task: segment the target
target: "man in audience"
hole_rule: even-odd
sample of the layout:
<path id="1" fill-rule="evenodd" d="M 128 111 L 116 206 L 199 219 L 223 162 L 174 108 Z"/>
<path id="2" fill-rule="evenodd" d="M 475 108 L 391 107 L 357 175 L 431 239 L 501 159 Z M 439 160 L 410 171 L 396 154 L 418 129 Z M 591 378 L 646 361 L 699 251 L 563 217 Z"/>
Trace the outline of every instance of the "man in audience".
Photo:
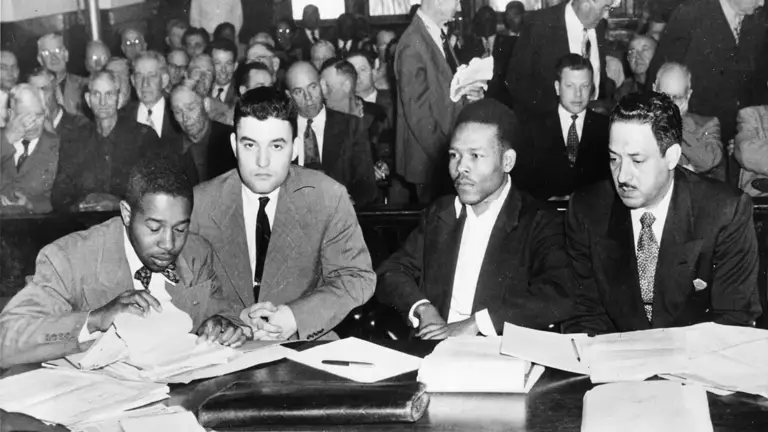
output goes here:
<path id="1" fill-rule="evenodd" d="M 629 43 L 627 54 L 627 59 L 632 73 L 631 77 L 625 78 L 622 84 L 615 92 L 615 102 L 617 103 L 626 96 L 630 94 L 634 94 L 645 90 L 646 78 L 647 72 L 657 46 L 657 41 L 648 36 L 642 35 L 635 35 Z"/>
<path id="2" fill-rule="evenodd" d="M 19 73 L 18 61 L 14 53 L 3 49 L 0 53 L 0 90 L 7 92 L 11 89 L 18 83 Z"/>
<path id="3" fill-rule="evenodd" d="M 131 77 L 130 64 L 127 59 L 119 57 L 112 57 L 103 69 L 113 74 L 113 75 L 117 80 L 119 87 L 118 109 L 122 109 L 130 103 L 138 99 L 136 92 L 131 83 Z"/>
<path id="4" fill-rule="evenodd" d="M 275 84 L 273 76 L 269 68 L 263 63 L 254 62 L 254 63 L 241 64 L 236 73 L 236 78 L 235 80 L 238 87 L 238 96 L 242 96 L 249 90 L 260 87 L 268 86 L 272 86 Z"/>
<path id="5" fill-rule="evenodd" d="M 324 105 L 319 74 L 313 66 L 306 62 L 297 62 L 288 69 L 286 94 L 293 100 L 298 112 L 298 121 L 297 130 L 303 144 L 297 151 L 299 165 L 322 171 L 346 187 L 355 204 L 361 206 L 368 204 L 377 198 L 378 192 L 375 182 L 372 154 L 366 128 L 362 118 L 329 109 Z"/>
<path id="6" fill-rule="evenodd" d="M 190 60 L 185 51 L 181 49 L 174 49 L 167 54 L 166 59 L 169 72 L 169 86 L 172 87 L 184 81 L 186 73 Z"/>
<path id="7" fill-rule="evenodd" d="M 185 21 L 178 19 L 170 19 L 166 25 L 166 33 L 165 42 L 169 51 L 176 50 L 182 50 L 185 48 L 183 39 L 185 34 L 189 27 L 189 26 Z"/>
<path id="8" fill-rule="evenodd" d="M 203 98 L 192 89 L 183 85 L 175 86 L 171 94 L 170 100 L 174 117 L 180 126 L 183 133 L 182 142 L 183 152 L 193 163 L 197 181 L 203 182 L 222 174 L 236 167 L 236 160 L 232 151 L 229 140 L 234 131 L 233 127 L 211 120 L 207 111 L 208 99 Z"/>
<path id="9" fill-rule="evenodd" d="M 0 135 L 0 214 L 19 213 L 46 213 L 51 211 L 51 192 L 57 168 L 59 153 L 59 138 L 44 128 L 46 109 L 41 92 L 30 84 L 17 84 L 10 92 L 9 122 Z"/>
<path id="10" fill-rule="evenodd" d="M 739 181 L 739 187 L 751 196 L 756 197 L 768 196 L 768 104 L 744 108 L 739 111 L 737 122 L 737 132 L 734 145 L 734 157 L 741 167 Z"/>
<path id="11" fill-rule="evenodd" d="M 127 107 L 126 114 L 137 122 L 146 125 L 155 131 L 158 137 L 167 142 L 172 142 L 180 148 L 180 139 L 178 126 L 173 119 L 170 107 L 166 100 L 163 90 L 167 87 L 170 79 L 166 62 L 162 55 L 155 51 L 147 51 L 137 57 L 134 61 L 131 81 L 138 94 L 139 103 Z"/>
<path id="12" fill-rule="evenodd" d="M 205 52 L 210 41 L 209 33 L 205 29 L 194 27 L 190 27 L 185 33 L 183 37 L 183 42 L 184 48 L 190 58 L 193 59 L 199 55 L 203 54 Z"/>
<path id="13" fill-rule="evenodd" d="M 355 69 L 357 74 L 356 93 L 360 98 L 366 102 L 373 103 L 384 109 L 390 127 L 393 127 L 395 121 L 394 116 L 394 108 L 391 93 L 386 90 L 378 90 L 374 85 L 374 71 L 372 66 L 370 57 L 362 52 L 359 51 L 348 56 L 347 60 Z"/>
<path id="14" fill-rule="evenodd" d="M 452 336 L 495 336 L 501 333 L 505 322 L 543 330 L 572 317 L 571 289 L 575 288 L 575 280 L 568 264 L 561 215 L 517 189 L 509 175 L 516 163 L 516 149 L 520 142 L 521 128 L 514 114 L 498 101 L 487 99 L 465 106 L 459 116 L 450 147 L 449 169 L 457 194 L 440 198 L 426 210 L 419 225 L 401 248 L 377 269 L 379 280 L 376 295 L 383 303 L 392 305 L 407 317 L 421 339 L 442 339 Z"/>
<path id="15" fill-rule="evenodd" d="M 375 70 L 375 80 L 374 78 L 375 87 L 380 90 L 388 90 L 393 87 L 391 82 L 390 69 L 388 50 L 391 44 L 395 43 L 396 34 L 393 30 L 383 29 L 377 33 L 376 44 L 374 48 L 376 55 L 373 66 Z"/>
<path id="16" fill-rule="evenodd" d="M 761 312 L 757 288 L 758 254 L 752 215 L 752 202 L 748 196 L 723 183 L 701 178 L 696 174 L 678 167 L 684 130 L 679 110 L 668 96 L 652 92 L 625 97 L 611 116 L 610 147 L 610 163 L 613 179 L 592 185 L 575 193 L 570 203 L 566 227 L 568 251 L 580 285 L 576 293 L 576 317 L 564 326 L 564 331 L 597 334 L 693 325 L 710 320 L 720 324 L 752 326 Z"/>
<path id="17" fill-rule="evenodd" d="M 262 43 L 255 43 L 250 46 L 246 55 L 246 63 L 251 63 L 255 62 L 262 63 L 269 68 L 274 80 L 277 81 L 277 73 L 280 67 L 280 60 L 275 53 L 274 49 Z"/>
<path id="18" fill-rule="evenodd" d="M 207 31 L 208 34 L 213 33 L 216 27 L 221 23 L 227 22 L 233 24 L 235 28 L 235 35 L 238 35 L 240 30 L 243 25 L 243 9 L 241 0 L 218 0 L 213 2 L 209 0 L 191 0 L 189 7 L 189 13 L 190 25 L 194 27 L 199 27 Z"/>
<path id="19" fill-rule="evenodd" d="M 89 41 L 86 46 L 85 57 L 85 66 L 90 75 L 102 70 L 109 60 L 111 56 L 110 50 L 105 43 L 99 40 L 100 41 Z"/>
<path id="20" fill-rule="evenodd" d="M 57 80 L 57 100 L 69 113 L 74 114 L 81 113 L 81 102 L 83 91 L 88 81 L 84 78 L 67 72 L 67 63 L 69 59 L 69 52 L 64 44 L 62 35 L 50 33 L 39 38 L 37 42 L 37 59 L 39 64 L 56 74 Z"/>
<path id="21" fill-rule="evenodd" d="M 295 44 L 301 50 L 302 56 L 301 60 L 308 61 L 311 59 L 311 50 L 314 45 L 322 39 L 327 39 L 328 35 L 319 29 L 320 15 L 317 6 L 309 4 L 303 8 L 302 18 L 303 28 L 299 28 L 296 33 Z"/>
<path id="22" fill-rule="evenodd" d="M 511 1 L 506 5 L 503 19 L 504 25 L 507 31 L 507 35 L 513 38 L 513 48 L 520 34 L 523 23 L 524 16 L 526 12 L 524 4 L 520 1 Z"/>
<path id="23" fill-rule="evenodd" d="M 666 19 L 660 15 L 651 16 L 648 22 L 648 27 L 645 34 L 658 42 L 663 34 L 666 27 L 667 23 Z"/>
<path id="24" fill-rule="evenodd" d="M 231 143 L 238 160 L 238 169 L 196 187 L 191 230 L 200 234 L 211 242 L 216 253 L 215 268 L 227 296 L 236 296 L 244 309 L 241 316 L 254 330 L 254 339 L 316 339 L 327 335 L 352 309 L 365 303 L 373 295 L 375 280 L 369 254 L 353 208 L 344 187 L 321 173 L 291 164 L 296 129 L 291 104 L 272 88 L 264 87 L 248 91 L 236 105 L 235 128 Z M 304 62 L 292 67 L 312 67 Z"/>
<path id="25" fill-rule="evenodd" d="M 275 42 L 273 37 L 269 33 L 265 32 L 259 32 L 254 35 L 249 41 L 248 47 L 252 46 L 257 43 L 260 43 L 269 47 L 274 50 L 275 46 Z"/>
<path id="26" fill-rule="evenodd" d="M 605 75 L 605 40 L 606 18 L 617 0 L 571 0 L 533 13 L 526 18 L 508 68 L 507 83 L 516 111 L 522 114 L 546 114 L 557 107 L 557 96 L 551 83 L 558 60 L 569 53 L 579 54 L 589 59 L 595 73 L 593 78 L 595 91 L 593 100 L 604 96 L 607 79 Z"/>
<path id="27" fill-rule="evenodd" d="M 121 49 L 124 55 L 129 61 L 134 62 L 138 56 L 146 52 L 147 50 L 147 45 L 144 34 L 139 29 L 128 27 L 121 32 Z"/>
<path id="28" fill-rule="evenodd" d="M 681 155 L 679 164 L 697 173 L 703 174 L 725 181 L 725 170 L 720 168 L 724 152 L 723 145 L 720 139 L 720 127 L 719 120 L 715 117 L 706 117 L 689 112 L 689 101 L 693 92 L 691 75 L 687 67 L 676 63 L 667 63 L 660 68 L 654 86 L 654 91 L 668 95 L 678 107 L 683 121 L 683 139 L 681 143 Z"/>
<path id="29" fill-rule="evenodd" d="M 246 340 L 243 324 L 233 312 L 237 310 L 235 303 L 225 296 L 214 272 L 214 255 L 209 243 L 189 230 L 193 201 L 192 186 L 181 169 L 165 159 L 144 160 L 131 171 L 125 199 L 120 202 L 121 215 L 88 230 L 70 234 L 43 248 L 37 258 L 35 274 L 27 284 L 8 304 L 0 316 L 0 346 L 3 352 L 0 367 L 48 361 L 87 350 L 91 344 L 112 326 L 117 315 L 126 313 L 144 316 L 162 311 L 159 299 L 169 295 L 174 306 L 191 318 L 194 330 L 202 339 L 236 347 Z"/>
<path id="30" fill-rule="evenodd" d="M 297 29 L 293 20 L 287 19 L 280 19 L 276 24 L 275 28 L 277 53 L 284 65 L 289 65 L 301 59 L 301 48 L 294 45 L 294 39 L 297 32 Z"/>
<path id="31" fill-rule="evenodd" d="M 467 98 L 462 98 L 457 104 L 452 101 L 449 94 L 450 84 L 458 64 L 455 54 L 446 39 L 444 25 L 454 17 L 458 3 L 454 0 L 425 0 L 399 41 L 395 59 L 395 70 L 397 86 L 396 171 L 415 186 L 416 197 L 420 203 L 430 203 L 446 189 L 451 186 L 447 170 L 447 148 L 456 117 Z M 474 100 L 482 97 L 482 90 L 475 90 L 469 97 Z"/>
<path id="32" fill-rule="evenodd" d="M 518 147 L 518 166 L 513 172 L 513 177 L 522 189 L 539 199 L 566 199 L 579 187 L 610 178 L 608 150 L 609 119 L 587 107 L 594 91 L 592 64 L 578 54 L 567 54 L 557 64 L 554 84 L 559 100 L 558 108 L 536 120 L 529 139 Z"/>
<path id="33" fill-rule="evenodd" d="M 236 92 L 235 85 L 232 84 L 234 73 L 238 65 L 237 58 L 237 47 L 234 42 L 226 39 L 219 39 L 213 41 L 210 47 L 214 68 L 214 85 L 210 95 L 214 98 L 222 102 L 227 105 L 234 106 Z"/>
<path id="34" fill-rule="evenodd" d="M 201 54 L 191 60 L 187 73 L 188 86 L 192 88 L 203 98 L 207 100 L 208 114 L 214 120 L 228 125 L 232 125 L 234 111 L 234 107 L 226 104 L 219 99 L 210 96 L 213 86 L 214 81 L 215 69 L 211 56 L 207 54 Z"/>
<path id="35" fill-rule="evenodd" d="M 312 45 L 310 56 L 310 60 L 313 66 L 319 71 L 322 67 L 323 63 L 329 59 L 334 58 L 336 54 L 336 50 L 331 42 L 325 40 L 321 40 Z"/>
<path id="36" fill-rule="evenodd" d="M 336 30 L 335 37 L 331 41 L 340 57 L 345 57 L 350 52 L 357 49 L 360 41 L 356 38 L 354 33 L 355 19 L 351 13 L 342 13 L 336 20 Z"/>

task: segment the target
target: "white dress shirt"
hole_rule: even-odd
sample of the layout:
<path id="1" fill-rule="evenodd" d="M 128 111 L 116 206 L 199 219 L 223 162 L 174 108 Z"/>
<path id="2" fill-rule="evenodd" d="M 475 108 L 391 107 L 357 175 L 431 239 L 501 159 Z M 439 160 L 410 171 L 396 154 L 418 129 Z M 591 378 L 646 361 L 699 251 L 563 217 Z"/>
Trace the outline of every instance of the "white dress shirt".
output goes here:
<path id="1" fill-rule="evenodd" d="M 567 148 L 568 137 L 568 133 L 570 128 L 573 121 L 571 117 L 573 115 L 565 109 L 562 105 L 559 105 L 558 110 L 560 121 L 564 142 Z M 584 110 L 577 114 L 576 123 L 576 129 L 578 138 L 580 143 L 581 139 L 586 115 L 586 110 Z"/>
<path id="2" fill-rule="evenodd" d="M 429 34 L 435 43 L 440 52 L 446 55 L 443 49 L 443 44 L 441 34 L 444 30 L 444 27 L 441 27 L 419 9 L 416 14 L 421 18 L 424 23 Z"/>
<path id="3" fill-rule="evenodd" d="M 154 129 L 158 136 L 162 138 L 162 131 L 165 109 L 166 102 L 164 97 L 161 97 L 160 99 L 154 106 L 150 108 L 140 102 L 137 112 L 137 122 L 150 126 Z M 153 124 L 151 126 L 148 120 L 148 110 L 151 109 L 152 113 L 151 119 Z"/>
<path id="4" fill-rule="evenodd" d="M 322 161 L 323 153 L 324 133 L 326 125 L 327 113 L 326 109 L 324 106 L 321 111 L 313 119 L 312 128 L 316 135 L 318 152 L 321 163 Z M 304 167 L 304 162 L 305 158 L 303 140 L 307 125 L 307 119 L 301 116 L 298 116 L 297 121 L 298 133 L 297 137 L 300 139 L 297 142 L 298 164 Z"/>
<path id="5" fill-rule="evenodd" d="M 211 94 L 212 97 L 217 98 L 217 95 L 220 101 L 224 102 L 227 96 L 227 93 L 229 88 L 231 84 L 231 82 L 225 85 L 221 86 L 217 85 L 219 84 L 214 84 Z M 223 89 L 219 97 L 219 94 L 219 89 Z"/>
<path id="6" fill-rule="evenodd" d="M 269 198 L 265 211 L 269 221 L 270 231 L 274 223 L 276 208 L 280 187 L 266 195 L 256 194 L 249 189 L 243 184 L 241 187 L 241 195 L 243 203 L 243 213 L 248 251 L 251 268 L 251 274 L 255 274 L 256 248 L 255 240 L 257 219 L 259 207 L 259 198 L 265 196 Z"/>
<path id="7" fill-rule="evenodd" d="M 720 0 L 719 2 L 724 13 L 726 19 L 737 43 L 739 42 L 739 36 L 738 32 L 740 29 L 744 16 L 737 13 L 730 4 L 728 0 Z"/>
<path id="8" fill-rule="evenodd" d="M 492 56 L 495 45 L 496 38 L 496 34 L 494 34 L 488 37 L 481 38 L 483 41 L 484 47 L 486 50 L 486 52 Z"/>
<path id="9" fill-rule="evenodd" d="M 372 91 L 368 96 L 361 98 L 365 101 L 371 103 L 376 103 L 377 98 L 378 90 L 374 89 L 373 93 Z"/>
<path id="10" fill-rule="evenodd" d="M 353 41 L 351 39 L 346 41 L 345 41 L 339 39 L 337 43 L 337 48 L 340 50 L 350 51 L 352 49 L 352 45 Z"/>
<path id="11" fill-rule="evenodd" d="M 511 182 L 507 179 L 500 195 L 489 206 L 483 214 L 477 216 L 471 206 L 467 206 L 467 216 L 462 233 L 453 281 L 452 294 L 447 322 L 448 324 L 465 320 L 471 318 L 477 284 L 491 233 L 501 210 L 511 188 Z M 488 336 L 497 335 L 487 309 L 483 309 L 475 314 L 475 319 L 481 334 Z M 416 307 L 430 301 L 422 300 L 413 305 L 409 313 L 409 317 L 414 327 L 418 327 L 420 321 L 414 315 Z M 454 203 L 457 218 L 461 215 L 462 204 L 457 196 Z"/>
<path id="12" fill-rule="evenodd" d="M 24 147 L 22 143 L 23 140 L 19 140 L 13 144 L 15 150 L 14 155 L 14 163 L 17 165 L 20 158 L 24 152 Z M 27 148 L 27 156 L 31 155 L 34 151 L 39 141 L 39 137 L 30 141 Z"/>
<path id="13" fill-rule="evenodd" d="M 571 0 L 565 8 L 565 20 L 570 52 L 581 55 L 584 42 L 584 32 L 585 28 L 574 11 L 573 6 L 573 1 Z M 594 70 L 593 78 L 595 91 L 591 99 L 596 100 L 598 95 L 601 75 L 601 68 L 598 43 L 595 29 L 587 29 L 587 35 L 591 44 L 590 61 Z"/>
<path id="14" fill-rule="evenodd" d="M 662 199 L 657 205 L 643 208 L 634 209 L 630 210 L 630 214 L 633 230 L 636 251 L 642 226 L 640 220 L 643 214 L 647 212 L 652 213 L 655 218 L 652 228 L 655 237 L 659 246 L 661 245 L 663 231 L 665 224 L 674 187 L 674 180 L 668 190 Z"/>

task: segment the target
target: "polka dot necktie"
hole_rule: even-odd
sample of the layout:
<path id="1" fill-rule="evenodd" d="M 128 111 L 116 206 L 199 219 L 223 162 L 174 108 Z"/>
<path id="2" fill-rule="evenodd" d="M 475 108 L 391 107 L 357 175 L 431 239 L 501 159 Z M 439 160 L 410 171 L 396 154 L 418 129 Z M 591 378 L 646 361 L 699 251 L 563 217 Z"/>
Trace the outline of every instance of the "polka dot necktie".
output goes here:
<path id="1" fill-rule="evenodd" d="M 641 230 L 637 246 L 637 255 L 639 279 L 644 307 L 647 318 L 651 323 L 652 315 L 655 273 L 658 259 L 659 245 L 652 229 L 655 218 L 653 214 L 649 212 L 644 212 L 640 219 L 641 225 Z"/>
<path id="2" fill-rule="evenodd" d="M 149 286 L 152 276 L 152 272 L 146 267 L 144 266 L 137 270 L 134 275 L 134 279 L 138 280 L 146 290 L 149 290 Z M 179 283 L 180 280 L 176 271 L 176 266 L 172 263 L 162 271 L 163 276 L 174 284 Z"/>
<path id="3" fill-rule="evenodd" d="M 579 137 L 578 137 L 576 121 L 578 119 L 578 115 L 574 114 L 571 116 L 572 122 L 569 128 L 567 136 L 566 149 L 568 158 L 571 166 L 574 166 L 576 161 L 579 143 Z"/>

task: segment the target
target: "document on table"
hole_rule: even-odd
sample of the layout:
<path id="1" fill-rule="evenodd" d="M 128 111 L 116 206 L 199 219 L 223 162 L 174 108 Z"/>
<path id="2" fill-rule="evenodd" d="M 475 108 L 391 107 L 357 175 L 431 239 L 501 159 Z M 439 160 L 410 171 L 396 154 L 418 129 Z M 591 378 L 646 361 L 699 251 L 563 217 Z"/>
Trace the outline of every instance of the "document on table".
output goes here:
<path id="1" fill-rule="evenodd" d="M 274 343 L 272 346 L 266 346 L 242 352 L 228 362 L 186 372 L 163 379 L 167 383 L 188 383 L 192 381 L 226 375 L 232 373 L 247 369 L 254 366 L 280 360 L 294 354 L 295 350 Z"/>
<path id="2" fill-rule="evenodd" d="M 713 430 L 706 393 L 702 387 L 667 381 L 648 381 L 644 382 L 625 382 L 600 385 L 587 392 L 584 398 L 581 432 L 644 432 L 648 431 L 659 432 L 678 432 L 682 431 L 709 432 Z"/>
<path id="3" fill-rule="evenodd" d="M 120 424 L 121 420 L 132 418 L 176 413 L 186 411 L 180 407 L 170 407 L 160 404 L 154 404 L 147 407 L 132 410 L 116 414 L 111 417 L 96 421 L 88 421 L 76 424 L 69 427 L 72 432 L 124 432 L 123 428 Z"/>
<path id="4" fill-rule="evenodd" d="M 502 339 L 500 336 L 492 337 L 468 337 L 453 337 L 440 342 L 431 354 L 425 357 L 419 370 L 418 380 L 426 385 L 429 392 L 496 393 L 527 393 L 543 373 L 544 367 L 533 364 L 528 361 L 503 355 L 500 353 Z"/>
<path id="5" fill-rule="evenodd" d="M 165 432 L 169 431 L 178 432 L 205 432 L 205 430 L 198 422 L 194 415 L 190 412 L 178 412 L 176 413 L 136 417 L 123 419 L 119 422 L 124 432 Z"/>
<path id="6" fill-rule="evenodd" d="M 318 346 L 291 355 L 288 359 L 355 381 L 365 383 L 372 383 L 419 369 L 422 359 L 357 338 L 351 337 Z M 364 365 L 335 365 L 323 364 L 324 360 L 347 362 L 364 363 Z"/>
<path id="7" fill-rule="evenodd" d="M 590 374 L 589 364 L 582 357 L 580 350 L 582 345 L 586 343 L 589 339 L 586 334 L 561 334 L 531 329 L 514 325 L 505 322 L 501 346 L 501 353 L 507 355 L 545 366 L 581 374 Z"/>

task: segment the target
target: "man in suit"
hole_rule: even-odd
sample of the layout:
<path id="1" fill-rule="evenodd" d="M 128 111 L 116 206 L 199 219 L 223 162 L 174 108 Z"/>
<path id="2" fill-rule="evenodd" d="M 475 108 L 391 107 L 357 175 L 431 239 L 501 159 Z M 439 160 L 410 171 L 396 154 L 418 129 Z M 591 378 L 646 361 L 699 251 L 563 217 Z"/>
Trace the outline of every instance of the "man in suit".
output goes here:
<path id="1" fill-rule="evenodd" d="M 258 87 L 271 86 L 275 84 L 273 76 L 269 68 L 262 63 L 256 62 L 252 63 L 243 63 L 238 68 L 235 79 L 235 85 L 237 86 L 238 92 L 237 96 L 240 97 L 248 91 Z"/>
<path id="2" fill-rule="evenodd" d="M 616 0 L 571 0 L 552 7 L 530 13 L 525 20 L 508 69 L 507 84 L 514 101 L 516 111 L 520 113 L 531 113 L 539 115 L 549 112 L 557 106 L 557 97 L 551 85 L 555 75 L 555 68 L 557 61 L 569 53 L 579 54 L 589 59 L 595 73 L 593 78 L 595 91 L 593 99 L 603 98 L 605 91 L 604 86 L 607 80 L 605 73 L 605 20 Z"/>
<path id="3" fill-rule="evenodd" d="M 298 111 L 297 131 L 302 143 L 297 149 L 299 165 L 320 170 L 346 187 L 356 206 L 363 206 L 375 200 L 378 195 L 369 138 L 362 118 L 327 108 L 324 103 L 319 74 L 313 66 L 306 62 L 297 62 L 289 68 L 286 78 L 287 88 L 286 95 L 292 99 Z"/>
<path id="4" fill-rule="evenodd" d="M 191 60 L 183 49 L 173 49 L 166 55 L 166 59 L 169 71 L 169 87 L 172 87 L 184 81 L 187 69 Z"/>
<path id="5" fill-rule="evenodd" d="M 457 194 L 440 198 L 426 210 L 417 229 L 410 235 L 402 248 L 381 265 L 377 271 L 379 279 L 376 295 L 379 300 L 394 307 L 408 317 L 421 339 L 440 339 L 450 336 L 500 335 L 505 322 L 543 330 L 572 316 L 570 292 L 575 283 L 565 251 L 562 217 L 558 212 L 517 189 L 508 175 L 516 163 L 516 148 L 520 143 L 520 126 L 511 110 L 496 100 L 486 99 L 466 106 L 459 115 L 450 147 L 450 171 Z"/>
<path id="6" fill-rule="evenodd" d="M 197 187 L 195 191 L 195 208 L 191 230 L 210 240 L 216 253 L 216 272 L 220 277 L 227 293 L 240 299 L 244 320 L 252 325 L 255 339 L 316 339 L 329 333 L 352 309 L 365 303 L 373 293 L 376 283 L 370 259 L 356 216 L 344 187 L 321 173 L 290 164 L 295 154 L 294 141 L 296 131 L 289 101 L 272 88 L 262 87 L 247 92 L 236 105 L 235 128 L 231 143 L 238 160 L 238 168 Z"/>
<path id="7" fill-rule="evenodd" d="M 466 101 L 463 97 L 457 104 L 452 101 L 449 94 L 451 80 L 459 63 L 446 35 L 445 24 L 453 18 L 457 8 L 456 0 L 425 0 L 413 20 L 400 39 L 395 56 L 395 71 L 397 86 L 397 113 L 395 159 L 396 171 L 402 174 L 406 180 L 414 185 L 417 199 L 422 203 L 429 203 L 449 187 L 450 181 L 447 171 L 447 146 L 459 111 Z M 473 101 L 482 97 L 482 90 L 476 90 L 468 97 Z"/>
<path id="8" fill-rule="evenodd" d="M 144 34 L 136 28 L 128 27 L 121 32 L 121 51 L 126 58 L 133 63 L 141 55 L 147 51 L 147 45 Z"/>
<path id="9" fill-rule="evenodd" d="M 761 312 L 757 289 L 758 253 L 752 214 L 752 201 L 747 195 L 724 183 L 705 178 L 677 166 L 681 155 L 682 123 L 679 110 L 668 96 L 651 92 L 626 97 L 613 112 L 610 136 L 610 164 L 613 180 L 597 183 L 575 193 L 571 200 L 566 223 L 567 246 L 579 283 L 576 299 L 576 317 L 564 326 L 564 331 L 597 334 L 693 325 L 711 320 L 720 324 L 752 326 Z"/>
<path id="10" fill-rule="evenodd" d="M 302 21 L 303 27 L 298 29 L 294 41 L 294 45 L 301 50 L 302 56 L 301 60 L 305 61 L 309 61 L 311 57 L 311 50 L 313 45 L 322 39 L 328 39 L 328 35 L 319 29 L 320 18 L 319 9 L 314 4 L 309 4 L 304 7 L 302 14 Z"/>
<path id="11" fill-rule="evenodd" d="M 618 103 L 621 99 L 630 94 L 637 93 L 645 90 L 645 86 L 647 79 L 647 74 L 650 63 L 654 55 L 657 45 L 657 41 L 649 36 L 643 35 L 635 35 L 629 43 L 627 54 L 627 60 L 633 76 L 624 79 L 622 84 L 616 90 L 614 97 L 614 103 Z"/>
<path id="12" fill-rule="evenodd" d="M 40 90 L 28 84 L 19 84 L 10 91 L 10 118 L 7 126 L 0 135 L 0 214 L 17 213 L 46 213 L 51 211 L 51 192 L 56 174 L 59 155 L 59 138 L 53 133 L 46 130 L 44 126 L 46 115 L 45 105 Z"/>
<path id="13" fill-rule="evenodd" d="M 517 41 L 517 39 L 520 35 L 525 13 L 526 13 L 524 2 L 512 0 L 506 5 L 503 19 L 504 25 L 507 31 L 507 35 L 513 38 L 514 41 L 513 46 Z"/>
<path id="14" fill-rule="evenodd" d="M 39 363 L 84 351 L 102 334 L 110 328 L 118 314 L 127 313 L 143 316 L 161 311 L 158 299 L 169 296 L 174 306 L 189 315 L 200 338 L 235 347 L 245 342 L 245 333 L 233 303 L 225 296 L 213 268 L 214 255 L 209 243 L 189 230 L 193 199 L 192 186 L 180 167 L 165 159 L 147 159 L 132 170 L 125 199 L 120 202 L 121 215 L 89 229 L 68 235 L 43 248 L 38 255 L 35 273 L 24 289 L 14 296 L 0 315 L 0 368 L 27 363 Z"/>
<path id="15" fill-rule="evenodd" d="M 768 103 L 768 90 L 764 84 L 768 78 L 768 64 L 766 60 L 766 27 L 768 23 L 768 16 L 762 6 L 764 0 L 702 0 L 682 4 L 672 14 L 663 34 L 648 73 L 648 88 L 655 80 L 657 72 L 663 63 L 676 62 L 686 65 L 691 72 L 696 88 L 690 99 L 690 110 L 701 115 L 719 117 L 723 142 L 727 142 L 735 136 L 737 114 L 740 108 Z M 735 185 L 739 169 L 734 160 L 729 160 L 728 177 Z"/>
<path id="16" fill-rule="evenodd" d="M 63 37 L 58 34 L 50 33 L 38 38 L 37 45 L 38 52 L 37 59 L 40 65 L 51 71 L 56 75 L 57 81 L 57 101 L 64 107 L 66 111 L 72 114 L 82 113 L 82 98 L 84 90 L 88 81 L 84 78 L 67 72 L 67 63 L 69 59 L 69 52 L 64 44 Z"/>
<path id="17" fill-rule="evenodd" d="M 183 37 L 183 42 L 184 48 L 191 60 L 207 51 L 208 44 L 210 43 L 210 33 L 203 28 L 193 27 L 188 28 Z"/>
<path id="18" fill-rule="evenodd" d="M 183 85 L 179 85 L 172 91 L 170 99 L 174 117 L 179 124 L 183 132 L 182 143 L 182 151 L 193 163 L 194 175 L 189 177 L 198 180 L 194 183 L 203 182 L 225 173 L 236 167 L 237 163 L 229 142 L 231 136 L 234 132 L 233 127 L 211 120 L 207 113 L 209 104 L 208 99 L 204 99 L 193 90 Z"/>
<path id="19" fill-rule="evenodd" d="M 211 57 L 213 61 L 214 69 L 214 84 L 210 96 L 227 105 L 233 107 L 236 99 L 236 90 L 233 81 L 234 73 L 238 65 L 237 58 L 237 46 L 231 41 L 227 39 L 218 39 L 211 42 Z"/>
<path id="20" fill-rule="evenodd" d="M 0 71 L 2 72 L 0 75 L 0 91 L 9 92 L 18 82 L 20 70 L 19 72 L 18 60 L 12 51 L 4 50 L 0 50 Z"/>
<path id="21" fill-rule="evenodd" d="M 685 66 L 675 63 L 667 63 L 659 69 L 653 91 L 666 94 L 672 99 L 679 108 L 683 121 L 683 130 L 682 153 L 679 164 L 692 171 L 725 181 L 725 167 L 720 164 L 725 161 L 723 157 L 724 152 L 723 145 L 720 139 L 720 123 L 716 117 L 707 117 L 689 112 L 689 100 L 693 93 L 691 72 Z"/>
<path id="22" fill-rule="evenodd" d="M 524 190 L 537 198 L 545 200 L 553 198 L 565 199 L 579 187 L 609 178 L 608 154 L 609 128 L 608 118 L 588 108 L 590 98 L 594 92 L 593 81 L 593 72 L 591 63 L 578 54 L 568 54 L 557 63 L 554 86 L 560 102 L 557 109 L 538 119 L 531 131 L 532 136 L 521 145 L 518 169 L 513 171 L 513 176 Z"/>

